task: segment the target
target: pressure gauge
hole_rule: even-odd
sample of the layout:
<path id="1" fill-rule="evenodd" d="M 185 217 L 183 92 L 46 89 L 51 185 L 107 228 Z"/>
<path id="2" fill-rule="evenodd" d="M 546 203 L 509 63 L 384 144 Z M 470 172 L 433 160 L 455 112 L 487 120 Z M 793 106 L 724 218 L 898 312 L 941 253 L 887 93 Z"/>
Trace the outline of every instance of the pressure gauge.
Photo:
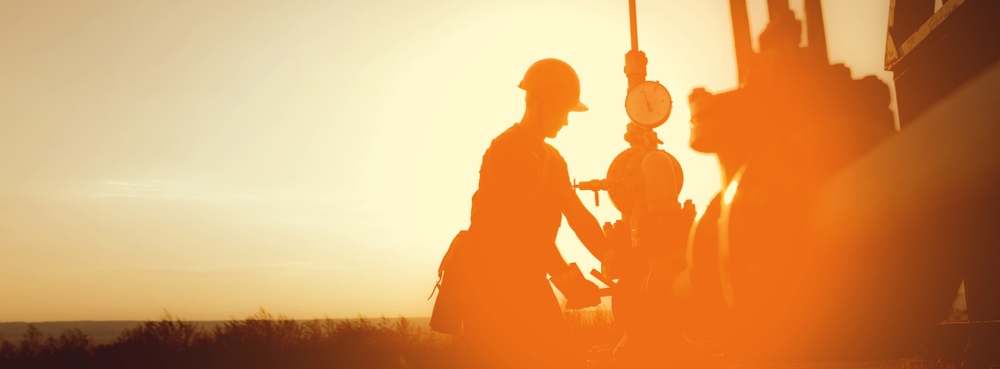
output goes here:
<path id="1" fill-rule="evenodd" d="M 645 81 L 631 88 L 626 96 L 625 106 L 627 114 L 632 121 L 640 126 L 647 128 L 654 128 L 663 124 L 670 115 L 672 107 L 672 100 L 670 95 L 666 88 L 658 82 L 652 81 Z"/>

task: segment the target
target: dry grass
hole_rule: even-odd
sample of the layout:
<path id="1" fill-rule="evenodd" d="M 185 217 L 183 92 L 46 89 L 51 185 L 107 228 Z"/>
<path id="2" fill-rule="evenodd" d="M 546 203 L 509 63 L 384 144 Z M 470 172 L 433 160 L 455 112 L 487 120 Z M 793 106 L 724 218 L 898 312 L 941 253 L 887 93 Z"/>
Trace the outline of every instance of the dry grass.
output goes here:
<path id="1" fill-rule="evenodd" d="M 564 310 L 564 317 L 569 325 L 572 335 L 579 338 L 583 342 L 591 346 L 613 346 L 622 338 L 622 329 L 615 324 L 612 312 L 601 304 L 595 308 L 576 310 Z"/>
<path id="2" fill-rule="evenodd" d="M 35 327 L 29 325 L 20 341 L 13 342 L 0 338 L 0 368 L 260 368 L 427 368 L 444 369 L 461 367 L 461 346 L 449 336 L 432 332 L 404 318 L 355 319 L 298 321 L 282 316 L 274 316 L 263 309 L 244 320 L 233 320 L 205 330 L 200 324 L 166 315 L 158 321 L 145 322 L 122 332 L 114 342 L 98 346 L 79 329 L 68 329 L 57 336 L 45 336 Z M 564 315 L 574 336 L 583 344 L 608 350 L 620 339 L 622 331 L 615 323 L 610 310 L 600 307 L 586 310 L 566 310 Z M 958 366 L 941 361 L 910 359 L 848 363 L 719 364 L 713 368 L 742 369 L 954 369 Z"/>
<path id="3" fill-rule="evenodd" d="M 98 345 L 78 329 L 69 329 L 57 337 L 45 336 L 35 327 L 30 325 L 18 343 L 0 339 L 0 368 L 340 368 L 432 368 L 443 369 L 460 367 L 461 348 L 450 336 L 433 332 L 404 318 L 354 319 L 297 321 L 285 316 L 275 316 L 263 309 L 244 320 L 233 320 L 206 330 L 201 325 L 166 314 L 158 321 L 145 322 L 122 332 L 113 343 Z M 565 316 L 574 334 L 582 343 L 592 345 L 613 345 L 621 337 L 621 330 L 614 325 L 610 310 L 597 308 L 577 311 L 566 311 Z"/>
<path id="4" fill-rule="evenodd" d="M 449 336 L 438 334 L 416 326 L 405 318 L 393 319 L 382 318 L 373 320 L 362 317 L 349 320 L 324 320 L 298 321 L 282 316 L 275 317 L 263 310 L 244 320 L 233 320 L 210 330 L 203 330 L 199 324 L 167 315 L 158 321 L 146 322 L 123 332 L 112 344 L 96 345 L 79 330 L 68 330 L 58 337 L 44 337 L 37 328 L 30 325 L 20 342 L 14 343 L 0 339 L 0 368 L 292 368 L 448 368 L 457 367 L 458 354 Z"/>

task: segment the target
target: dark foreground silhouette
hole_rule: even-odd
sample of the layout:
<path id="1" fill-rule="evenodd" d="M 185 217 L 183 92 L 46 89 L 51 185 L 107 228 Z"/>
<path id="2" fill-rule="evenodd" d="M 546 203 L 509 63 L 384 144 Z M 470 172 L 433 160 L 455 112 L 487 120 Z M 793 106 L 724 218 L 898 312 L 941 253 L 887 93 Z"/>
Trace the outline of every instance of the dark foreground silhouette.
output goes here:
<path id="1" fill-rule="evenodd" d="M 89 337 L 78 329 L 68 329 L 58 336 L 45 336 L 35 327 L 30 325 L 20 341 L 13 342 L 0 338 L 0 368 L 314 368 L 463 368 L 461 349 L 462 345 L 447 335 L 435 333 L 406 319 L 366 319 L 297 321 L 283 316 L 275 317 L 263 310 L 244 320 L 233 320 L 209 330 L 203 329 L 200 324 L 167 316 L 159 321 L 150 321 L 124 331 L 113 343 L 95 346 Z M 566 319 L 576 335 L 596 345 L 614 343 L 621 334 L 611 321 L 609 310 L 597 310 L 585 312 L 567 312 Z"/>

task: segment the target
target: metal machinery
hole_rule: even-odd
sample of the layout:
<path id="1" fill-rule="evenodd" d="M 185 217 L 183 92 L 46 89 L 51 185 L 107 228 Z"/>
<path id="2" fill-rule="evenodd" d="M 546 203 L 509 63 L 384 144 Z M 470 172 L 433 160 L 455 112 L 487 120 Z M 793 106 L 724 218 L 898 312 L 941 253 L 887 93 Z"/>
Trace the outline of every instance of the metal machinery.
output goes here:
<path id="1" fill-rule="evenodd" d="M 846 65 L 829 65 L 820 0 L 805 0 L 808 46 L 800 47 L 802 24 L 789 8 L 787 0 L 768 0 L 769 24 L 759 37 L 760 53 L 752 52 L 745 0 L 731 0 L 731 8 L 740 81 L 737 90 L 714 94 L 698 88 L 689 95 L 692 118 L 690 145 L 696 151 L 717 154 L 725 186 L 708 207 L 689 240 L 692 248 L 691 281 L 698 301 L 710 315 L 701 317 L 703 322 L 721 322 L 706 334 L 726 337 L 739 353 L 766 356 L 859 354 L 887 341 L 870 332 L 862 333 L 869 324 L 850 329 L 833 322 L 866 320 L 871 309 L 860 295 L 833 302 L 824 299 L 832 286 L 823 285 L 830 276 L 837 284 L 850 262 L 820 274 L 819 269 L 833 267 L 834 259 L 817 258 L 812 216 L 822 187 L 843 169 L 895 133 L 888 87 L 872 75 L 855 81 Z M 862 294 L 869 282 L 861 282 L 857 292 Z"/>
<path id="2" fill-rule="evenodd" d="M 650 221 L 636 218 L 635 201 L 649 183 L 649 175 L 639 174 L 636 156 L 658 151 L 652 129 L 631 123 L 625 139 L 633 146 L 614 159 L 606 180 L 581 183 L 580 189 L 606 189 L 630 228 L 623 237 L 622 224 L 607 228 L 612 239 L 641 251 L 642 234 L 655 234 L 662 254 L 640 252 L 648 266 L 621 276 L 613 298 L 616 319 L 622 319 L 625 329 L 642 332 L 666 354 L 683 343 L 676 340 L 678 332 L 694 340 L 721 342 L 727 356 L 761 360 L 840 360 L 908 357 L 921 353 L 947 351 L 973 366 L 998 361 L 1000 313 L 1000 124 L 1000 3 L 988 0 L 946 0 L 936 12 L 933 0 L 891 1 L 885 68 L 895 72 L 901 131 L 895 129 L 888 86 L 873 76 L 853 80 L 847 66 L 828 62 L 820 0 L 804 0 L 808 47 L 800 47 L 801 26 L 785 0 L 767 0 L 770 22 L 759 38 L 760 52 L 752 51 L 746 0 L 730 0 L 740 87 L 719 94 L 696 88 L 690 95 L 692 149 L 717 155 L 726 185 L 687 233 L 675 230 L 686 225 L 694 209 L 681 206 Z M 958 326 L 940 326 L 964 279 L 971 323 Z M 631 87 L 645 78 L 643 55 L 641 77 L 636 81 L 636 41 L 625 59 Z M 685 266 L 672 265 L 666 254 L 676 251 L 677 235 L 687 239 Z M 629 320 L 645 321 L 641 329 Z"/>
<path id="3" fill-rule="evenodd" d="M 678 306 L 673 300 L 671 289 L 675 276 L 686 268 L 686 238 L 696 213 L 691 200 L 681 203 L 677 199 L 683 184 L 683 171 L 677 159 L 659 147 L 661 143 L 653 129 L 666 122 L 672 108 L 672 100 L 667 89 L 655 81 L 646 81 L 646 56 L 638 49 L 635 0 L 630 0 L 631 49 L 626 55 L 625 71 L 629 84 L 625 107 L 630 118 L 624 138 L 631 146 L 615 157 L 608 170 L 606 178 L 574 184 L 577 189 L 594 191 L 598 202 L 597 191 L 607 190 L 613 204 L 623 215 L 615 224 L 605 223 L 604 229 L 618 255 L 613 267 L 605 268 L 604 273 L 593 273 L 612 287 L 613 311 L 617 323 L 623 328 L 624 337 L 614 351 L 615 362 L 630 367 L 666 364 L 685 354 L 682 332 L 664 312 Z"/>
<path id="4" fill-rule="evenodd" d="M 997 137 L 997 64 L 1000 59 L 1000 2 L 984 0 L 944 0 L 936 10 L 934 0 L 891 0 L 884 68 L 894 72 L 899 119 L 903 132 L 926 130 L 936 126 L 956 138 L 936 137 L 938 151 L 925 149 L 938 158 L 940 175 L 951 177 L 953 188 L 964 195 L 948 195 L 951 221 L 942 223 L 939 234 L 956 235 L 945 230 L 950 226 L 966 232 L 951 240 L 955 252 L 962 257 L 958 262 L 958 275 L 964 282 L 968 321 L 937 324 L 934 328 L 926 345 L 931 355 L 948 359 L 960 359 L 966 367 L 1000 364 L 1000 242 L 995 229 L 998 225 L 996 185 L 997 151 L 976 146 L 996 147 Z M 940 121 L 932 118 L 939 114 L 945 116 Z M 930 213 L 933 208 L 929 206 L 923 212 Z M 987 190 L 980 186 L 994 186 Z M 980 119 L 968 116 L 978 114 Z M 976 173 L 971 177 L 962 175 Z"/>
<path id="5" fill-rule="evenodd" d="M 996 119 L 997 84 L 981 74 L 996 60 L 996 4 L 986 1 L 947 1 L 949 8 L 964 8 L 977 16 L 951 22 L 953 30 L 941 30 L 937 52 L 911 47 L 912 63 L 904 57 L 889 66 L 897 73 L 902 132 L 894 131 L 887 86 L 871 76 L 854 81 L 843 65 L 828 65 L 819 0 L 805 0 L 808 47 L 798 48 L 800 29 L 785 0 L 768 0 L 770 23 L 760 37 L 760 53 L 751 52 L 745 1 L 730 1 L 741 87 L 718 95 L 695 89 L 689 97 L 692 112 L 691 148 L 718 156 L 727 184 L 698 224 L 690 241 L 692 286 L 704 304 L 722 301 L 715 309 L 727 326 L 710 333 L 723 335 L 734 353 L 785 359 L 904 357 L 923 347 L 953 302 L 962 277 L 975 286 L 977 271 L 997 269 L 998 196 L 980 187 L 989 182 L 997 189 Z M 996 301 L 1000 288 L 995 276 L 979 279 L 980 301 Z M 971 46 L 994 51 L 971 53 L 981 57 L 939 55 Z M 933 16 L 925 22 L 905 20 L 930 27 L 946 22 Z M 965 80 L 968 88 L 982 89 L 963 95 L 958 87 Z M 984 42 L 973 43 L 970 36 L 987 37 Z M 889 35 L 907 33 L 890 26 Z M 895 18 L 907 7 L 893 7 Z M 951 66 L 939 59 L 956 61 Z"/>

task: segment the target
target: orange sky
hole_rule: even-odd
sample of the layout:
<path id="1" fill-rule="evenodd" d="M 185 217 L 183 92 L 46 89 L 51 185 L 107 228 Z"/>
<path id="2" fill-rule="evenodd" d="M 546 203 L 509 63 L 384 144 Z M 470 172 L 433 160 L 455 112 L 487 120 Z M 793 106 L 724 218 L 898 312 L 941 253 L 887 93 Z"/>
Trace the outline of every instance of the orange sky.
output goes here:
<path id="1" fill-rule="evenodd" d="M 629 47 L 627 2 L 602 0 L 390 1 L 81 1 L 0 1 L 0 321 L 156 319 L 164 309 L 189 320 L 242 318 L 261 307 L 297 318 L 393 315 L 428 316 L 432 303 L 424 300 L 435 282 L 437 264 L 453 234 L 466 227 L 480 159 L 491 138 L 521 117 L 524 92 L 515 87 L 527 66 L 541 58 L 558 57 L 574 65 L 582 81 L 582 99 L 592 110 L 570 115 L 570 123 L 552 143 L 566 157 L 572 178 L 602 178 L 612 158 L 625 147 L 623 55 Z M 735 69 L 727 1 L 638 1 L 640 47 L 649 56 L 648 79 L 661 81 L 675 97 L 673 116 L 657 132 L 684 167 L 686 180 L 683 195 L 702 207 L 720 187 L 714 157 L 693 153 L 687 146 L 687 94 L 698 85 L 717 92 L 735 87 Z M 850 65 L 855 77 L 874 73 L 889 83 L 892 74 L 881 71 L 889 0 L 824 1 L 831 61 Z M 597 265 L 564 224 L 558 240 L 565 256 L 588 270 Z M 618 215 L 605 196 L 596 208 L 591 193 L 580 193 L 600 221 L 613 221 Z M 749 1 L 755 34 L 766 22 L 765 0 Z"/>

